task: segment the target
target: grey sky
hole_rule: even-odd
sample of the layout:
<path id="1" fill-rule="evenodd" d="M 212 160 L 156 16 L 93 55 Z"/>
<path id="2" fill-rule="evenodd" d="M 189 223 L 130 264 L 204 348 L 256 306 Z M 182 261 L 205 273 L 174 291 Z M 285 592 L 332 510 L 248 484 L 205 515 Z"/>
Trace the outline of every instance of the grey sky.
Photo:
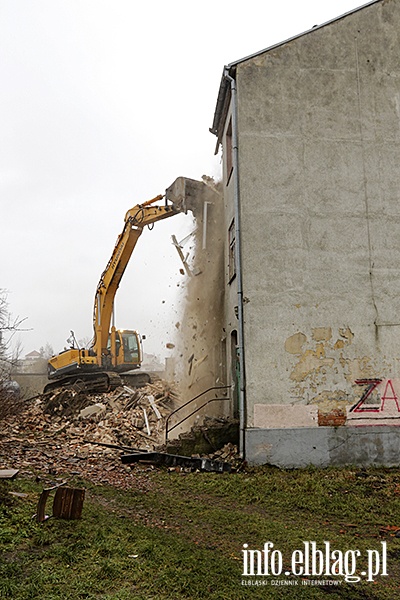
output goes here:
<path id="1" fill-rule="evenodd" d="M 9 290 L 10 308 L 14 316 L 27 317 L 25 325 L 33 330 L 19 335 L 25 354 L 49 342 L 59 352 L 72 328 L 78 338 L 90 337 L 93 297 L 98 280 L 110 256 L 127 208 L 160 194 L 180 175 L 200 179 L 204 173 L 219 178 L 220 156 L 214 157 L 215 137 L 209 134 L 223 66 L 335 17 L 362 4 L 356 0 L 297 0 L 265 1 L 203 0 L 200 4 L 179 0 L 138 2 L 125 0 L 0 0 L 0 118 L 1 268 L 0 287 Z M 156 225 L 152 232 L 145 231 L 131 260 L 117 295 L 117 326 L 136 329 L 147 335 L 146 351 L 164 355 L 165 344 L 172 338 L 175 323 L 179 318 L 179 298 L 177 294 L 183 282 L 180 260 L 170 241 L 171 233 L 181 238 L 192 228 L 191 218 L 179 215 Z"/>

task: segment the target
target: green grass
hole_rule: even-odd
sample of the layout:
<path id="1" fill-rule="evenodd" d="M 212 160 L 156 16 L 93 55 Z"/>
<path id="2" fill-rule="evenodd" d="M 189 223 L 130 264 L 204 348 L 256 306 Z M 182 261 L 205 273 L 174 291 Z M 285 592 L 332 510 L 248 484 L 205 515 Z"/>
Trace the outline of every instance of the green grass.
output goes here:
<path id="1" fill-rule="evenodd" d="M 178 473 L 136 467 L 138 486 L 126 491 L 79 481 L 73 483 L 87 489 L 82 519 L 78 521 L 51 520 L 39 525 L 32 518 L 42 486 L 28 480 L 2 481 L 0 487 L 0 599 L 91 600 L 172 600 L 189 599 L 231 600 L 267 598 L 315 598 L 389 600 L 400 596 L 400 539 L 390 527 L 400 526 L 400 469 L 371 469 L 360 473 L 355 469 L 342 469 L 285 471 L 272 468 L 262 468 L 234 474 Z M 299 576 L 297 587 L 272 586 L 272 580 L 288 580 L 284 577 L 243 577 L 242 547 L 245 542 L 253 549 L 261 549 L 268 540 L 282 552 L 284 570 L 290 567 L 290 554 L 308 540 L 323 546 L 324 540 L 329 541 L 332 549 L 344 551 L 358 549 L 362 554 L 359 571 L 366 567 L 365 558 L 367 549 L 381 549 L 381 541 L 387 541 L 389 577 L 376 577 L 376 582 L 342 583 L 336 587 L 304 586 Z M 268 583 L 262 586 L 242 586 L 243 579 Z M 11 497 L 10 490 L 26 492 L 27 498 Z"/>

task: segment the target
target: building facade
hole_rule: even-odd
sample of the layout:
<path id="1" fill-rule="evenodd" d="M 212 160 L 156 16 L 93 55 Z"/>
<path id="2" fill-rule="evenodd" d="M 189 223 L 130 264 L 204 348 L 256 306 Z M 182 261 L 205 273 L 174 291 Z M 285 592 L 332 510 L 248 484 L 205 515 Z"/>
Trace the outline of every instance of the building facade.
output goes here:
<path id="1" fill-rule="evenodd" d="M 226 251 L 224 324 L 228 382 L 233 384 L 232 412 L 240 417 L 242 450 L 250 463 L 270 463 L 286 466 L 345 464 L 400 464 L 400 180 L 400 1 L 377 0 L 287 41 L 225 66 L 219 91 L 212 130 L 223 153 L 223 181 Z"/>

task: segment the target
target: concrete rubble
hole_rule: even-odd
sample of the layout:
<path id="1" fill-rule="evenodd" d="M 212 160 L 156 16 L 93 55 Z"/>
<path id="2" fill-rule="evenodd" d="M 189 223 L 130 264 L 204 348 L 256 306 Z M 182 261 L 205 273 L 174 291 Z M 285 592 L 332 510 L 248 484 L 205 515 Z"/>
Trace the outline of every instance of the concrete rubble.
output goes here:
<path id="1" fill-rule="evenodd" d="M 126 447 L 152 451 L 164 442 L 165 420 L 178 398 L 165 381 L 157 380 L 141 388 L 132 389 L 127 386 L 121 387 L 111 392 L 91 395 L 70 389 L 63 388 L 52 394 L 42 395 L 25 403 L 24 410 L 16 415 L 9 415 L 3 419 L 0 436 L 0 468 L 19 468 L 22 475 L 35 473 L 55 476 L 65 474 L 81 476 L 97 483 L 107 483 L 129 488 L 133 485 L 131 468 L 121 465 L 119 458 L 121 451 L 110 446 Z"/>
<path id="2" fill-rule="evenodd" d="M 43 394 L 25 401 L 23 409 L 15 414 L 6 416 L 1 420 L 0 443 L 0 469 L 18 469 L 21 475 L 34 476 L 39 480 L 51 478 L 55 482 L 69 476 L 78 476 L 98 484 L 109 484 L 127 489 L 140 487 L 144 480 L 136 470 L 143 467 L 121 464 L 121 452 L 132 450 L 151 452 L 162 450 L 165 437 L 165 420 L 179 402 L 177 394 L 165 381 L 156 380 L 144 387 L 136 389 L 124 386 L 107 393 L 88 394 L 78 390 L 63 388 L 51 394 Z M 207 459 L 227 460 L 233 464 L 237 461 L 237 448 L 232 443 L 214 453 L 205 455 Z"/>

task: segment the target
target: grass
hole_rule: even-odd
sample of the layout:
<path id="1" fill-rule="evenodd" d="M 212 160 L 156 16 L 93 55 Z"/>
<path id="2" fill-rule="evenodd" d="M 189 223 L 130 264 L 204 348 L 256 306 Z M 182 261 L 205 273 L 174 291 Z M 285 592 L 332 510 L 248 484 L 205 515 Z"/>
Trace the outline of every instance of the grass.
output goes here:
<path id="1" fill-rule="evenodd" d="M 39 599 L 52 600 L 174 600 L 189 599 L 231 600 L 267 598 L 315 598 L 387 600 L 400 596 L 400 538 L 395 537 L 396 527 L 400 527 L 400 469 L 342 469 L 285 471 L 272 468 L 261 468 L 233 474 L 181 473 L 135 467 L 137 486 L 127 491 L 76 480 L 74 484 L 87 489 L 82 519 L 78 521 L 51 520 L 39 525 L 32 518 L 42 486 L 26 479 L 0 482 L 0 598 L 15 600 Z M 341 577 L 324 578 L 341 581 L 339 586 L 303 585 L 301 577 L 296 578 L 298 586 L 273 585 L 274 581 L 288 581 L 288 577 L 243 577 L 242 544 L 247 543 L 251 549 L 261 549 L 268 540 L 283 553 L 283 571 L 291 567 L 291 554 L 308 540 L 317 542 L 319 548 L 328 540 L 332 549 L 345 551 L 358 549 L 361 553 L 356 572 L 366 569 L 367 550 L 380 550 L 382 541 L 387 543 L 388 577 L 377 576 L 374 582 L 345 583 Z M 28 496 L 21 498 L 10 495 L 9 491 L 25 492 Z M 242 580 L 255 585 L 242 585 Z"/>

